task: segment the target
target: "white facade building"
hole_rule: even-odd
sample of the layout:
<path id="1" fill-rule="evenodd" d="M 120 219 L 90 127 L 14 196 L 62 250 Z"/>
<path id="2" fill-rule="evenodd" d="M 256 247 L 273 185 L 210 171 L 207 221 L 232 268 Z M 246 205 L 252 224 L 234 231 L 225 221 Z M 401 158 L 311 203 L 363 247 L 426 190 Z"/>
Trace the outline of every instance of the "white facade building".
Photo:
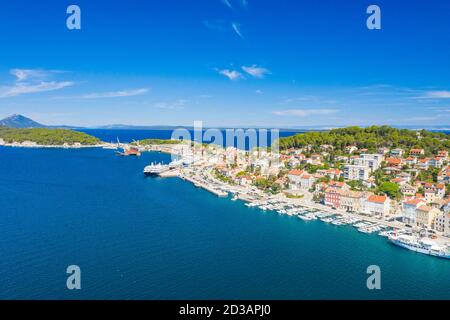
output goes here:
<path id="1" fill-rule="evenodd" d="M 370 168 L 366 166 L 354 165 L 347 165 L 345 166 L 344 167 L 343 174 L 345 179 L 350 180 L 358 180 L 365 181 L 369 179 L 370 172 L 371 170 Z"/>

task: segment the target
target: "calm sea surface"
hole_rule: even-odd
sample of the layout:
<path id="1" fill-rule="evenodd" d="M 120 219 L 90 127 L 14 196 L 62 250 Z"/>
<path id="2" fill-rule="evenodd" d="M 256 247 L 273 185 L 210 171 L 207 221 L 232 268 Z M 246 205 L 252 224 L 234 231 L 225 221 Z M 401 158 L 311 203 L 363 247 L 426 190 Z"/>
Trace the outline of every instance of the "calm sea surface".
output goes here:
<path id="1" fill-rule="evenodd" d="M 97 137 L 103 141 L 108 142 L 117 142 L 118 140 L 126 143 L 149 138 L 162 139 L 171 139 L 173 130 L 115 130 L 93 129 L 82 129 L 81 131 Z M 259 132 L 256 128 L 254 132 L 257 132 L 258 146 L 263 147 L 271 144 L 272 135 L 270 129 L 267 129 L 267 134 L 263 136 L 265 141 L 259 139 Z M 221 145 L 231 146 L 229 145 L 238 146 L 238 142 L 237 138 L 228 142 L 225 130 L 220 130 L 223 140 Z M 202 141 L 198 141 L 193 130 L 188 130 L 191 137 L 191 140 L 208 143 L 213 142 L 205 138 L 205 130 L 202 131 Z M 293 131 L 279 131 L 279 137 L 285 137 L 293 135 L 302 131 L 295 132 Z M 244 141 L 246 149 L 249 149 L 249 140 L 247 139 Z M 247 128 L 242 130 L 249 132 Z M 277 139 L 274 136 L 273 140 Z M 237 134 L 239 132 L 233 131 Z M 256 147 L 253 144 L 252 147 Z M 180 138 L 176 136 L 175 138 Z"/>
<path id="2" fill-rule="evenodd" d="M 218 198 L 179 179 L 146 179 L 142 174 L 143 167 L 151 161 L 170 161 L 168 154 L 146 153 L 140 158 L 116 157 L 113 151 L 100 149 L 68 150 L 0 148 L 0 299 L 222 299 L 317 299 L 358 298 L 362 299 L 385 298 L 450 298 L 450 261 L 417 254 L 388 244 L 384 238 L 359 233 L 353 227 L 336 227 L 319 221 L 306 223 L 297 218 L 245 207 L 243 203 Z M 82 271 L 82 289 L 77 291 L 66 290 L 66 267 L 73 264 L 79 265 Z M 366 267 L 377 264 L 381 269 L 381 291 L 369 291 L 366 287 Z"/>

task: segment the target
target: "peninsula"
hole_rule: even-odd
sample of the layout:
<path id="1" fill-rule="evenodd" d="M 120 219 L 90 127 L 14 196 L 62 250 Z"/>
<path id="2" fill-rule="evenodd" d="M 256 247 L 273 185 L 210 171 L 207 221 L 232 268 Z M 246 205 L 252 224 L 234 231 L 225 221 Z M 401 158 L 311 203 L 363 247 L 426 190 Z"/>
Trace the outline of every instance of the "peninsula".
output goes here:
<path id="1" fill-rule="evenodd" d="M 78 147 L 99 146 L 102 144 L 99 139 L 90 135 L 81 132 L 65 129 L 35 128 L 13 128 L 0 126 L 0 145 L 9 146 L 36 147 Z"/>

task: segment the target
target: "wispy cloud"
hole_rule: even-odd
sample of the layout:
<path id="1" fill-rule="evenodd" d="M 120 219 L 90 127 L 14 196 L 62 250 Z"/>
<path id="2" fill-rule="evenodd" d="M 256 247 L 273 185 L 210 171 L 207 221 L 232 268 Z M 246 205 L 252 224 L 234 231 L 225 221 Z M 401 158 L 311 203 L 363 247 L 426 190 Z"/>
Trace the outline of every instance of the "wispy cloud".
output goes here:
<path id="1" fill-rule="evenodd" d="M 438 99 L 450 99 L 450 91 L 427 91 L 424 96 L 420 97 L 421 98 Z"/>
<path id="2" fill-rule="evenodd" d="M 243 75 L 239 72 L 235 70 L 223 69 L 225 70 L 218 70 L 219 74 L 220 74 L 224 76 L 233 81 L 235 81 L 244 78 Z"/>
<path id="3" fill-rule="evenodd" d="M 260 79 L 264 78 L 266 74 L 271 74 L 271 71 L 265 68 L 259 67 L 257 65 L 253 65 L 248 67 L 246 66 L 242 66 L 241 68 L 245 74 L 246 74 L 252 77 Z M 218 73 L 228 78 L 233 81 L 241 79 L 246 79 L 246 78 L 243 73 L 237 70 L 229 69 L 215 69 L 219 72 Z"/>
<path id="4" fill-rule="evenodd" d="M 86 99 L 92 99 L 111 98 L 128 97 L 142 95 L 148 92 L 150 90 L 147 88 L 141 88 L 137 89 L 123 90 L 118 91 L 114 91 L 98 93 L 92 93 L 81 96 L 81 98 Z"/>
<path id="5" fill-rule="evenodd" d="M 232 9 L 233 7 L 230 1 L 231 0 L 221 0 L 223 4 L 224 4 L 228 7 Z"/>
<path id="6" fill-rule="evenodd" d="M 420 116 L 416 117 L 412 117 L 404 119 L 406 121 L 431 121 L 436 120 L 440 117 L 434 116 Z"/>
<path id="7" fill-rule="evenodd" d="M 72 86 L 75 83 L 70 81 L 58 82 L 53 81 L 51 82 L 43 82 L 36 84 L 17 84 L 13 86 L 8 87 L 0 88 L 0 98 L 15 97 L 20 95 L 27 94 L 45 92 L 57 90 Z"/>
<path id="8" fill-rule="evenodd" d="M 243 35 L 241 31 L 241 26 L 239 23 L 226 20 L 217 19 L 215 20 L 205 20 L 202 22 L 204 26 L 211 30 L 223 32 L 232 32 L 238 35 L 239 37 L 243 39 Z"/>
<path id="9" fill-rule="evenodd" d="M 288 109 L 286 110 L 274 111 L 273 114 L 280 116 L 292 116 L 305 117 L 313 115 L 328 115 L 337 113 L 340 110 L 336 109 Z"/>
<path id="10" fill-rule="evenodd" d="M 0 98 L 16 97 L 24 94 L 28 94 L 52 91 L 61 89 L 72 86 L 76 83 L 70 81 L 51 81 L 45 80 L 56 73 L 60 73 L 60 71 L 56 71 L 37 69 L 11 69 L 9 73 L 16 78 L 13 84 L 11 85 L 0 87 Z"/>
<path id="11" fill-rule="evenodd" d="M 174 110 L 184 109 L 185 106 L 188 101 L 189 100 L 182 99 L 178 99 L 178 100 L 171 102 L 158 102 L 154 104 L 154 107 L 161 109 Z"/>
<path id="12" fill-rule="evenodd" d="M 43 79 L 41 78 L 46 78 L 51 72 L 39 69 L 10 69 L 10 74 L 14 76 L 18 82 L 27 80 L 31 78 L 35 78 L 34 79 L 38 78 Z"/>
<path id="13" fill-rule="evenodd" d="M 242 33 L 241 31 L 241 27 L 239 23 L 233 22 L 232 21 L 232 25 L 231 23 L 232 28 L 237 35 L 243 39 L 244 38 Z"/>
<path id="14" fill-rule="evenodd" d="M 242 66 L 242 70 L 248 74 L 256 78 L 264 78 L 265 75 L 270 74 L 271 74 L 271 71 L 265 68 L 259 67 L 257 65 L 253 65 L 248 67 L 246 66 Z"/>
<path id="15" fill-rule="evenodd" d="M 241 6 L 244 7 L 248 7 L 248 1 L 246 0 L 221 0 L 222 3 L 226 6 L 231 9 L 234 9 L 234 7 L 232 3 L 236 3 Z"/>

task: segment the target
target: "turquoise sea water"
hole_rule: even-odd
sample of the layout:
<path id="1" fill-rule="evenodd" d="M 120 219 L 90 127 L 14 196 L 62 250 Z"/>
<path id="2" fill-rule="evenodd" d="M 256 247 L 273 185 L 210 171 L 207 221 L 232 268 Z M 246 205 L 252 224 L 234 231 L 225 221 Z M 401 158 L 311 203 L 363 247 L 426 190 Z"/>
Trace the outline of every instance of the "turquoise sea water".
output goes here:
<path id="1" fill-rule="evenodd" d="M 450 262 L 414 253 L 388 244 L 384 238 L 359 233 L 353 228 L 328 225 L 319 221 L 305 223 L 297 218 L 284 216 L 245 207 L 243 203 L 222 199 L 179 179 L 145 179 L 142 174 L 143 167 L 151 161 L 169 161 L 169 155 L 145 153 L 141 158 L 115 157 L 113 151 L 96 149 L 75 150 L 0 148 L 0 299 L 9 299 L 277 299 L 402 298 L 450 298 Z M 66 290 L 66 267 L 73 264 L 79 265 L 82 272 L 81 291 Z M 381 268 L 381 291 L 371 291 L 366 288 L 366 267 L 376 264 Z"/>

